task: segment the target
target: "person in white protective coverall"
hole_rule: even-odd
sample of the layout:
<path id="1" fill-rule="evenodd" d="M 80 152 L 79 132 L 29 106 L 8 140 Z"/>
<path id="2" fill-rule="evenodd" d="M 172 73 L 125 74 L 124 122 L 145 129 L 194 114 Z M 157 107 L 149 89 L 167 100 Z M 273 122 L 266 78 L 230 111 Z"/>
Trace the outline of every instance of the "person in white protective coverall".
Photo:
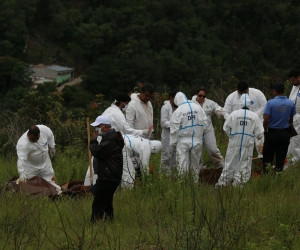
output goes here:
<path id="1" fill-rule="evenodd" d="M 290 142 L 288 149 L 287 155 L 288 159 L 291 156 L 293 157 L 287 161 L 289 162 L 285 164 L 284 169 L 285 169 L 293 162 L 299 161 L 300 159 L 300 70 L 296 69 L 294 69 L 289 72 L 288 76 L 290 80 L 290 81 L 293 85 L 293 87 L 290 93 L 289 99 L 293 101 L 295 103 L 296 111 L 296 115 L 293 116 L 293 125 L 298 134 L 299 135 L 291 137 Z"/>
<path id="2" fill-rule="evenodd" d="M 234 92 L 229 95 L 226 100 L 225 103 L 222 113 L 225 119 L 226 120 L 232 112 L 239 109 L 239 99 L 242 94 L 246 93 L 251 99 L 251 104 L 249 108 L 250 111 L 254 112 L 258 115 L 261 122 L 263 125 L 263 115 L 264 111 L 267 101 L 265 96 L 260 90 L 253 88 L 249 88 L 247 83 L 242 81 L 237 84 L 237 91 Z M 259 141 L 256 137 L 255 139 L 255 143 L 259 158 L 263 158 L 263 155 L 259 153 L 259 148 L 263 146 L 264 141 L 264 137 L 260 140 Z"/>
<path id="3" fill-rule="evenodd" d="M 218 119 L 222 119 L 222 107 L 221 107 L 215 102 L 206 98 L 207 96 L 207 92 L 206 88 L 202 86 L 196 91 L 196 95 L 192 97 L 192 100 L 195 104 L 200 105 L 203 109 L 206 115 L 207 119 L 207 127 L 206 132 L 204 136 L 203 142 L 208 154 L 211 158 L 212 161 L 216 168 L 216 169 L 225 167 L 224 166 L 224 159 L 221 154 L 219 149 L 217 147 L 216 139 L 214 129 L 211 118 L 212 114 L 212 113 L 216 113 Z M 200 169 L 204 168 L 203 167 L 203 152 L 200 161 Z"/>
<path id="4" fill-rule="evenodd" d="M 161 135 L 162 139 L 161 141 L 162 147 L 161 160 L 162 170 L 169 174 L 170 173 L 174 170 L 174 166 L 176 165 L 176 152 L 171 149 L 170 142 L 170 120 L 173 113 L 177 108 L 177 107 L 174 102 L 175 95 L 179 92 L 178 90 L 174 90 L 170 92 L 169 97 L 169 101 L 165 101 L 164 104 L 161 109 L 161 123 L 162 131 Z"/>
<path id="5" fill-rule="evenodd" d="M 153 110 L 152 105 L 150 101 L 152 95 L 154 91 L 152 86 L 150 85 L 144 85 L 141 90 L 141 93 L 138 94 L 134 93 L 131 96 L 131 100 L 128 105 L 128 107 L 126 110 L 126 119 L 129 125 L 134 129 L 142 130 L 145 131 L 151 127 L 152 127 L 148 135 L 142 135 L 144 138 L 149 139 L 153 138 L 152 134 L 154 130 L 153 129 L 152 124 L 153 126 Z"/>
<path id="6" fill-rule="evenodd" d="M 141 130 L 137 130 L 131 127 L 126 121 L 125 115 L 124 115 L 122 111 L 126 111 L 128 104 L 131 99 L 128 94 L 124 92 L 120 92 L 116 97 L 116 100 L 112 103 L 111 107 L 107 108 L 103 113 L 102 115 L 109 117 L 111 122 L 111 128 L 115 129 L 116 132 L 121 132 L 127 134 L 133 134 L 145 137 L 149 137 L 150 131 L 147 129 Z M 89 186 L 91 185 L 90 180 L 90 173 L 89 166 L 86 175 L 84 184 L 85 186 Z M 93 177 L 93 184 L 97 183 L 96 182 L 97 177 L 96 175 L 94 179 Z M 97 139 L 99 144 L 101 141 L 101 136 L 100 135 Z M 94 157 L 92 157 L 92 166 L 94 162 Z"/>
<path id="7" fill-rule="evenodd" d="M 179 162 L 179 174 L 190 172 L 195 175 L 195 177 L 198 181 L 199 168 L 199 164 L 202 152 L 204 131 L 206 130 L 207 125 L 207 121 L 205 113 L 202 108 L 198 105 L 188 100 L 182 92 L 178 92 L 175 97 L 174 103 L 179 107 L 174 112 L 171 118 L 170 125 L 170 144 L 174 150 L 176 148 L 177 161 Z"/>
<path id="8" fill-rule="evenodd" d="M 35 176 L 38 176 L 44 179 L 55 187 L 59 191 L 62 189 L 57 185 L 55 179 L 55 175 L 48 152 L 50 147 L 50 154 L 52 158 L 55 154 L 55 145 L 54 136 L 50 128 L 46 126 L 42 125 L 37 125 L 35 126 L 31 126 L 30 129 L 23 134 L 18 141 L 16 148 L 17 150 L 18 160 L 17 164 L 19 175 L 19 180 L 23 182 Z"/>
<path id="9" fill-rule="evenodd" d="M 229 143 L 225 158 L 225 165 L 221 175 L 215 187 L 221 186 L 225 186 L 229 184 L 233 181 L 233 186 L 243 183 L 245 183 L 250 179 L 253 153 L 254 141 L 255 136 L 260 140 L 264 135 L 264 128 L 257 114 L 249 110 L 251 106 L 251 102 L 250 98 L 247 94 L 243 94 L 239 100 L 239 105 L 240 109 L 232 112 L 226 120 L 223 127 L 224 130 L 229 137 Z"/>
<path id="10" fill-rule="evenodd" d="M 123 135 L 125 146 L 123 149 L 123 168 L 122 183 L 122 187 L 129 187 L 129 188 L 134 186 L 135 176 L 135 169 L 141 168 L 142 172 L 149 173 L 149 162 L 151 154 L 155 154 L 160 152 L 162 148 L 161 142 L 156 140 L 148 140 L 136 135 L 128 135 Z M 139 167 L 133 164 L 132 158 L 136 158 L 137 159 L 133 162 L 141 166 Z"/>

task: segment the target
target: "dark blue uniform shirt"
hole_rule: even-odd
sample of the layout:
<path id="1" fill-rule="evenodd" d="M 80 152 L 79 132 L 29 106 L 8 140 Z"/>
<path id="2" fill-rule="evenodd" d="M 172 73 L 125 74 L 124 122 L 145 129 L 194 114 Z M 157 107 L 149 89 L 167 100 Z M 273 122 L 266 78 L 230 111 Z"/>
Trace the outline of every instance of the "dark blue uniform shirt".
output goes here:
<path id="1" fill-rule="evenodd" d="M 279 129 L 289 128 L 289 123 L 290 117 L 291 115 L 295 115 L 296 113 L 295 105 L 293 101 L 288 99 L 286 96 L 276 96 L 275 98 L 268 101 L 265 108 L 264 113 L 270 116 L 268 127 L 270 128 Z"/>

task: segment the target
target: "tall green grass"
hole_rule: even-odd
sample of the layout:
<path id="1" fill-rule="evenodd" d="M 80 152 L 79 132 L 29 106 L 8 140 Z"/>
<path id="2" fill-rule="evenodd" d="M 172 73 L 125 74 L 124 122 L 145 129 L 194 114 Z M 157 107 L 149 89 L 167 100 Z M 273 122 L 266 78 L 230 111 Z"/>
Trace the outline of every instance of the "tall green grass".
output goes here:
<path id="1" fill-rule="evenodd" d="M 119 191 L 114 195 L 115 221 L 111 223 L 100 222 L 93 226 L 89 224 L 93 197 L 75 198 L 62 197 L 54 201 L 44 198 L 28 197 L 2 191 L 0 197 L 0 247 L 4 249 L 177 249 L 298 249 L 300 245 L 299 239 L 300 219 L 300 205 L 299 200 L 300 188 L 298 178 L 300 171 L 299 167 L 293 167 L 277 176 L 252 178 L 243 188 L 237 188 L 229 187 L 217 189 L 211 186 L 196 183 L 187 177 L 175 180 L 155 171 L 148 179 L 150 181 L 140 183 L 135 189 Z M 74 148 L 68 153 L 62 153 L 58 152 L 53 162 L 59 184 L 66 181 L 76 179 L 83 179 L 86 173 L 88 159 L 85 152 Z M 4 173 L 16 174 L 16 159 L 8 161 L 1 158 L 1 184 L 6 178 Z M 159 155 L 151 158 L 156 170 L 159 162 Z"/>
<path id="2" fill-rule="evenodd" d="M 145 178 L 135 189 L 118 190 L 114 197 L 115 221 L 111 223 L 107 222 L 100 222 L 95 225 L 90 225 L 91 208 L 93 197 L 89 196 L 82 198 L 61 197 L 53 201 L 47 198 L 39 198 L 23 196 L 2 189 L 0 195 L 0 248 L 5 249 L 299 249 L 300 211 L 300 187 L 298 177 L 300 173 L 300 168 L 299 164 L 276 176 L 272 176 L 253 178 L 242 188 L 227 187 L 216 189 L 212 186 L 196 183 L 188 176 L 181 178 L 174 179 L 159 173 L 160 153 L 151 157 L 149 165 L 154 165 L 154 173 Z M 88 165 L 87 147 L 83 147 L 81 141 L 64 149 L 57 147 L 57 154 L 52 160 L 57 180 L 60 185 L 67 181 L 84 179 Z M 0 183 L 2 184 L 17 174 L 17 159 L 0 156 Z M 222 155 L 225 156 L 227 139 L 221 130 L 222 122 L 217 122 L 217 139 Z M 204 149 L 204 163 L 209 167 L 213 167 L 207 154 Z"/>

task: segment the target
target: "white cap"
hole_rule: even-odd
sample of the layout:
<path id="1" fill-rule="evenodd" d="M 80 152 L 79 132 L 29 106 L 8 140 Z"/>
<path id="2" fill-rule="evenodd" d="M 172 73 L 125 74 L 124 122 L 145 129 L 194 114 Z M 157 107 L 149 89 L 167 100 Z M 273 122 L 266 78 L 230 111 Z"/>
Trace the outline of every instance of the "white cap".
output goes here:
<path id="1" fill-rule="evenodd" d="M 111 123 L 110 119 L 109 118 L 109 117 L 101 115 L 102 116 L 98 116 L 95 121 L 94 123 L 90 124 L 90 125 L 95 127 L 101 124 L 110 125 Z"/>

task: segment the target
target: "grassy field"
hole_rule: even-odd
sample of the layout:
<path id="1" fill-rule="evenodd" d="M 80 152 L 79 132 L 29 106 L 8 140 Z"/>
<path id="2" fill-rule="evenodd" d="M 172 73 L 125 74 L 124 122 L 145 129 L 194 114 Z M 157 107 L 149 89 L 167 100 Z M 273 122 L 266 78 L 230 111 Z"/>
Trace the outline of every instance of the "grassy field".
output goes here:
<path id="1" fill-rule="evenodd" d="M 0 191 L 0 248 L 5 249 L 299 249 L 300 211 L 300 205 L 299 201 L 300 189 L 298 178 L 300 171 L 299 165 L 291 168 L 281 175 L 274 177 L 263 177 L 253 178 L 242 188 L 229 187 L 216 189 L 212 186 L 196 183 L 187 176 L 181 179 L 174 180 L 164 175 L 159 175 L 160 153 L 150 158 L 150 164 L 154 166 L 154 174 L 149 176 L 136 189 L 119 191 L 114 196 L 115 219 L 114 223 L 99 223 L 95 225 L 90 225 L 91 208 L 93 197 L 89 196 L 82 198 L 61 197 L 53 201 L 47 198 L 36 198 L 23 196 L 8 192 Z M 84 180 L 88 164 L 87 146 L 79 140 L 77 144 L 62 149 L 57 144 L 57 153 L 52 162 L 59 186 L 67 181 L 78 180 Z M 0 184 L 4 183 L 17 174 L 17 159 L 3 156 L 0 159 Z M 222 130 L 223 121 L 218 121 L 214 119 L 217 142 L 223 156 L 225 156 L 227 145 L 227 138 Z M 204 149 L 204 166 L 213 167 L 209 157 Z"/>
<path id="2" fill-rule="evenodd" d="M 89 224 L 91 212 L 92 197 L 73 199 L 64 196 L 52 202 L 47 198 L 35 198 L 17 195 L 10 192 L 2 192 L 0 196 L 0 248 L 5 249 L 299 249 L 300 211 L 300 205 L 299 200 L 300 188 L 298 177 L 300 173 L 299 167 L 293 167 L 279 176 L 252 178 L 244 188 L 235 188 L 229 187 L 216 189 L 212 186 L 196 184 L 187 177 L 175 181 L 163 175 L 158 175 L 158 169 L 160 154 L 152 157 L 150 163 L 155 163 L 154 175 L 149 176 L 148 181 L 131 190 L 118 191 L 114 196 L 115 223 L 99 223 L 93 226 Z M 59 185 L 66 181 L 77 179 L 84 179 L 88 164 L 87 151 L 75 146 L 62 151 L 58 149 L 57 155 L 53 160 L 53 165 Z M 2 184 L 17 173 L 16 159 L 8 160 L 2 157 L 0 161 L 0 181 Z M 210 167 L 209 156 L 205 153 L 204 161 Z M 225 154 L 226 144 L 221 145 L 218 140 L 223 155 Z"/>

